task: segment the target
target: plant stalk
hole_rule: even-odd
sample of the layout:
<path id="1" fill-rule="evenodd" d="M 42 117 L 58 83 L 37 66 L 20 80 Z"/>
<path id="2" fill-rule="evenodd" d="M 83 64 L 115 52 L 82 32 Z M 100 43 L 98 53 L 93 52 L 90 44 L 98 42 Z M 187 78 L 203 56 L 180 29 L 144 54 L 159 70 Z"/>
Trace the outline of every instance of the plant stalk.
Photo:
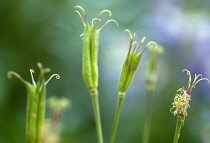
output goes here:
<path id="1" fill-rule="evenodd" d="M 180 134 L 181 127 L 184 120 L 183 119 L 179 119 L 178 117 L 177 122 L 176 129 L 174 137 L 174 139 L 173 143 L 178 143 L 178 141 Z"/>
<path id="2" fill-rule="evenodd" d="M 145 115 L 145 119 L 144 130 L 143 143 L 149 143 L 151 128 L 151 111 L 152 95 L 152 90 L 153 90 L 152 88 L 148 88 L 147 90 L 146 103 Z"/>
<path id="3" fill-rule="evenodd" d="M 98 93 L 96 89 L 94 92 L 90 92 L 92 98 L 92 102 L 94 110 L 95 120 L 97 132 L 98 139 L 98 143 L 103 143 L 103 136 L 101 123 L 100 112 L 98 98 Z"/>
<path id="4" fill-rule="evenodd" d="M 110 142 L 110 143 L 114 143 L 116 133 L 117 129 L 120 116 L 121 109 L 123 102 L 125 94 L 123 93 L 119 93 L 118 97 L 118 101 L 117 108 L 115 114 L 114 122 L 113 126 L 112 131 Z"/>

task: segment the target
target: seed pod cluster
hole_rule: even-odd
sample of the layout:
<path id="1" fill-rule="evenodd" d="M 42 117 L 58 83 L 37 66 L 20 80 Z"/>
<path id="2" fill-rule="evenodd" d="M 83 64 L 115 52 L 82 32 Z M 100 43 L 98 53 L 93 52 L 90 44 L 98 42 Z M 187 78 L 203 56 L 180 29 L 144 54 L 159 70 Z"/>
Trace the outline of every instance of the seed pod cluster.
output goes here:
<path id="1" fill-rule="evenodd" d="M 122 94 L 123 93 L 127 90 L 131 83 L 134 76 L 136 70 L 140 61 L 142 55 L 148 46 L 149 47 L 152 43 L 153 45 L 154 43 L 156 48 L 156 43 L 154 42 L 149 42 L 145 47 L 140 53 L 137 53 L 139 49 L 144 42 L 146 38 L 144 36 L 138 46 L 136 41 L 135 43 L 134 41 L 135 33 L 132 35 L 129 29 L 124 30 L 129 33 L 130 42 L 129 43 L 129 49 L 127 54 L 126 59 L 123 65 L 119 82 L 119 90 Z"/>
<path id="2" fill-rule="evenodd" d="M 13 75 L 20 79 L 25 85 L 27 90 L 27 106 L 26 125 L 26 135 L 27 143 L 41 143 L 43 132 L 42 133 L 45 120 L 45 115 L 46 101 L 46 86 L 52 77 L 56 76 L 57 80 L 58 79 L 61 77 L 57 74 L 54 74 L 46 81 L 43 75 L 51 70 L 48 68 L 43 68 L 41 63 L 39 63 L 37 64 L 40 70 L 40 72 L 39 77 L 37 82 L 34 81 L 34 77 L 33 76 L 34 70 L 32 69 L 30 69 L 32 80 L 32 84 L 24 80 L 20 75 L 15 72 L 12 71 L 8 72 L 8 77 L 11 78 L 12 76 Z"/>
<path id="3" fill-rule="evenodd" d="M 111 12 L 108 10 L 106 10 L 106 9 L 100 12 L 97 18 L 92 19 L 92 22 L 91 27 L 87 20 L 86 13 L 84 9 L 80 6 L 75 6 L 75 8 L 77 8 L 81 10 L 83 12 L 84 16 L 84 21 L 79 11 L 75 10 L 79 15 L 81 19 L 84 26 L 84 33 L 82 34 L 83 38 L 83 46 L 82 65 L 82 72 L 84 80 L 86 84 L 89 89 L 94 89 L 98 87 L 98 59 L 99 41 L 99 36 L 101 31 L 107 23 L 108 23 L 112 21 L 116 23 L 118 25 L 116 21 L 111 19 L 106 22 L 102 27 L 97 30 L 96 31 L 96 27 L 98 23 L 98 21 L 102 21 L 101 20 L 100 18 L 103 13 L 108 12 L 109 14 L 109 16 L 111 16 Z"/>

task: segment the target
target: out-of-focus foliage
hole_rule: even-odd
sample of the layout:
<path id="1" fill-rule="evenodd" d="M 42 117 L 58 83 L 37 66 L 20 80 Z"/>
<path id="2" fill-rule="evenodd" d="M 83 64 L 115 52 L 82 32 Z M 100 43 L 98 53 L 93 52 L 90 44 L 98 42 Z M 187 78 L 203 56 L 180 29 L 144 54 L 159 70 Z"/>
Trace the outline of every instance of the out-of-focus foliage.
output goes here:
<path id="1" fill-rule="evenodd" d="M 185 68 L 196 74 L 203 73 L 203 77 L 210 78 L 210 13 L 209 15 L 210 3 L 208 0 L 193 0 L 184 2 L 173 0 L 115 0 L 97 1 L 91 0 L 87 1 L 83 0 L 79 1 L 57 0 L 33 0 L 31 1 L 23 0 L 16 1 L 0 0 L 0 48 L 0 142 L 5 143 L 25 143 L 25 137 L 26 91 L 24 85 L 16 79 L 8 80 L 6 73 L 11 70 L 17 71 L 27 82 L 30 78 L 29 69 L 32 68 L 37 71 L 36 66 L 37 62 L 41 62 L 45 66 L 51 68 L 53 72 L 60 74 L 61 79 L 55 82 L 51 82 L 47 88 L 47 97 L 55 95 L 60 97 L 63 96 L 72 100 L 72 108 L 63 113 L 61 124 L 61 143 L 82 143 L 87 142 L 92 143 L 96 143 L 96 135 L 94 117 L 92 106 L 88 91 L 82 78 L 81 62 L 82 48 L 82 41 L 80 35 L 83 31 L 83 27 L 77 14 L 74 13 L 74 6 L 79 5 L 83 6 L 91 19 L 97 16 L 100 11 L 104 9 L 109 9 L 113 13 L 112 18 L 116 20 L 119 24 L 118 28 L 113 24 L 107 25 L 101 33 L 99 53 L 99 94 L 102 122 L 105 142 L 108 142 L 111 130 L 117 99 L 117 94 L 118 90 L 117 86 L 122 65 L 128 49 L 129 41 L 127 37 L 127 33 L 123 33 L 123 30 L 128 28 L 133 32 L 137 33 L 136 39 L 141 39 L 144 35 L 149 40 L 156 41 L 165 47 L 165 54 L 159 57 L 158 70 L 159 75 L 152 106 L 153 112 L 151 142 L 172 142 L 176 123 L 176 118 L 170 112 L 171 104 L 177 89 L 187 84 L 188 77 L 180 72 Z M 148 56 L 147 50 L 138 68 L 132 84 L 127 93 L 123 107 L 119 124 L 119 128 L 116 137 L 116 143 L 141 142 L 142 138 L 145 98 L 145 79 Z M 205 128 L 210 122 L 210 86 L 204 82 L 200 82 L 192 93 L 191 107 L 188 113 L 188 117 L 185 122 L 185 126 L 181 132 L 180 142 L 200 143 L 205 141 L 207 137 L 205 132 L 209 131 Z M 106 21 L 106 15 L 102 18 Z M 45 116 L 49 119 L 49 113 Z"/>

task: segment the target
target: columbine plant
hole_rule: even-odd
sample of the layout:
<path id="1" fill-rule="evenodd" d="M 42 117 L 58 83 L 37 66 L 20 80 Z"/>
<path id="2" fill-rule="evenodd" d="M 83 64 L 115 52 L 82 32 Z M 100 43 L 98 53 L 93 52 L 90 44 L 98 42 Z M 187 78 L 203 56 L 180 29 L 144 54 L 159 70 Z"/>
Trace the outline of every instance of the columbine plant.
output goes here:
<path id="1" fill-rule="evenodd" d="M 186 71 L 189 77 L 188 83 L 185 89 L 184 87 L 177 90 L 177 92 L 180 92 L 180 94 L 176 94 L 174 98 L 174 102 L 172 103 L 173 107 L 171 108 L 172 115 L 173 114 L 177 116 L 177 122 L 176 129 L 174 137 L 174 143 L 178 143 L 178 141 L 180 134 L 180 130 L 184 123 L 185 119 L 187 116 L 187 111 L 190 106 L 189 102 L 191 99 L 191 93 L 193 89 L 196 85 L 197 83 L 203 80 L 207 80 L 208 82 L 210 81 L 206 78 L 202 78 L 202 76 L 201 74 L 197 75 L 195 73 L 195 76 L 193 82 L 190 80 L 192 80 L 190 71 L 189 71 L 186 69 L 185 68 L 182 72 Z M 174 109 L 176 110 L 172 111 Z"/>
<path id="2" fill-rule="evenodd" d="M 147 66 L 148 66 L 147 72 L 146 75 L 146 91 L 147 93 L 146 98 L 145 115 L 144 133 L 143 138 L 143 143 L 149 143 L 150 132 L 151 128 L 151 106 L 153 93 L 156 81 L 157 81 L 157 69 L 158 55 L 162 54 L 164 51 L 163 47 L 155 44 L 155 48 L 154 46 L 151 46 L 149 47 L 150 53 L 149 61 Z"/>
<path id="3" fill-rule="evenodd" d="M 84 26 L 84 33 L 80 36 L 83 36 L 83 46 L 82 65 L 82 71 L 83 77 L 87 87 L 89 88 L 90 94 L 92 98 L 92 101 L 95 115 L 96 125 L 98 137 L 98 143 L 103 143 L 103 138 L 101 124 L 100 118 L 100 114 L 98 100 L 98 89 L 97 91 L 98 83 L 98 59 L 99 41 L 99 36 L 101 31 L 107 23 L 111 22 L 112 21 L 116 23 L 118 25 L 116 21 L 111 19 L 106 22 L 102 27 L 97 30 L 96 27 L 98 23 L 98 21 L 102 21 L 101 20 L 100 18 L 102 14 L 106 12 L 110 14 L 108 15 L 111 16 L 111 12 L 108 10 L 102 10 L 99 14 L 97 18 L 94 18 L 93 17 L 91 27 L 87 20 L 86 13 L 84 9 L 80 6 L 76 6 L 74 7 L 79 9 L 83 12 L 84 16 L 84 21 L 79 11 L 75 10 L 79 15 Z"/>
<path id="4" fill-rule="evenodd" d="M 56 76 L 57 80 L 58 79 L 61 77 L 57 74 L 53 74 L 46 82 L 44 75 L 45 73 L 50 72 L 50 69 L 48 68 L 43 68 L 42 64 L 40 63 L 36 64 L 38 65 L 40 72 L 39 77 L 37 82 L 36 83 L 33 76 L 34 70 L 32 69 L 30 69 L 31 76 L 32 80 L 32 84 L 24 80 L 20 75 L 13 71 L 8 72 L 8 77 L 11 78 L 12 76 L 13 75 L 17 77 L 19 79 L 25 84 L 27 91 L 27 106 L 26 125 L 26 137 L 27 143 L 41 143 L 42 141 L 43 131 L 42 133 L 45 120 L 45 116 L 46 96 L 46 87 L 47 83 L 51 80 L 52 77 Z"/>
<path id="5" fill-rule="evenodd" d="M 119 83 L 118 103 L 115 115 L 115 117 L 112 132 L 111 136 L 110 143 L 114 143 L 115 135 L 116 133 L 119 120 L 121 109 L 125 95 L 126 92 L 130 85 L 132 81 L 137 68 L 140 61 L 142 55 L 148 46 L 152 44 L 157 44 L 154 42 L 149 42 L 143 50 L 139 53 L 137 53 L 142 44 L 145 40 L 147 38 L 143 37 L 143 38 L 139 44 L 137 46 L 137 42 L 134 41 L 135 33 L 132 35 L 129 29 L 124 30 L 129 33 L 130 42 L 129 43 L 129 49 L 127 54 L 126 59 L 123 65 L 120 78 Z"/>

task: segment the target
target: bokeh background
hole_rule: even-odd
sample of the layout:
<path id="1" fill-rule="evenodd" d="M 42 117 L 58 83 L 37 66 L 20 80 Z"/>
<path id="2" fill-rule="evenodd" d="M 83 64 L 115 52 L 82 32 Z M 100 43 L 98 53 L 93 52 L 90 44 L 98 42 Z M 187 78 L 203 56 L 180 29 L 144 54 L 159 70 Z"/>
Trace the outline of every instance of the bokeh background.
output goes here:
<path id="1" fill-rule="evenodd" d="M 60 74 L 61 78 L 60 80 L 53 79 L 48 85 L 47 93 L 47 98 L 54 95 L 61 97 L 67 97 L 72 103 L 72 107 L 64 112 L 61 121 L 61 143 L 96 143 L 97 141 L 93 111 L 90 96 L 82 78 L 81 69 L 82 41 L 80 36 L 83 32 L 83 27 L 78 15 L 74 11 L 74 5 L 82 5 L 86 10 L 89 21 L 93 18 L 98 16 L 99 12 L 104 9 L 110 9 L 113 14 L 111 18 L 116 20 L 119 24 L 118 28 L 114 23 L 109 23 L 101 32 L 100 40 L 99 63 L 100 78 L 99 83 L 99 94 L 102 123 L 105 143 L 109 141 L 110 134 L 117 100 L 118 86 L 118 81 L 122 65 L 128 49 L 128 34 L 122 31 L 127 28 L 137 33 L 136 40 L 140 41 L 143 36 L 147 37 L 146 42 L 155 41 L 162 45 L 165 49 L 165 53 L 158 58 L 158 78 L 153 100 L 152 105 L 152 122 L 151 143 L 156 142 L 166 143 L 172 142 L 177 119 L 170 112 L 171 104 L 177 89 L 187 85 L 188 77 L 185 73 L 181 73 L 182 69 L 186 69 L 190 70 L 192 74 L 203 74 L 203 77 L 210 78 L 210 1 L 206 0 L 193 0 L 189 1 L 169 0 L 99 0 L 96 1 L 92 0 L 22 0 L 15 1 L 1 0 L 0 3 L 0 143 L 25 143 L 26 90 L 24 85 L 16 78 L 8 79 L 6 75 L 8 71 L 12 70 L 17 72 L 27 81 L 31 81 L 29 70 L 32 67 L 35 71 L 35 79 L 38 73 L 37 62 L 41 62 L 43 66 L 51 68 L 52 72 Z M 149 54 L 147 50 L 142 58 L 133 82 L 127 93 L 122 110 L 119 126 L 116 138 L 116 143 L 142 143 L 145 102 L 145 78 Z M 191 107 L 188 111 L 188 116 L 185 122 L 185 126 L 181 131 L 180 143 L 209 143 L 210 133 L 210 86 L 205 80 L 197 85 L 192 94 Z M 105 21 L 109 19 L 108 14 L 104 14 L 98 26 L 102 26 Z M 46 118 L 50 117 L 48 108 Z"/>

